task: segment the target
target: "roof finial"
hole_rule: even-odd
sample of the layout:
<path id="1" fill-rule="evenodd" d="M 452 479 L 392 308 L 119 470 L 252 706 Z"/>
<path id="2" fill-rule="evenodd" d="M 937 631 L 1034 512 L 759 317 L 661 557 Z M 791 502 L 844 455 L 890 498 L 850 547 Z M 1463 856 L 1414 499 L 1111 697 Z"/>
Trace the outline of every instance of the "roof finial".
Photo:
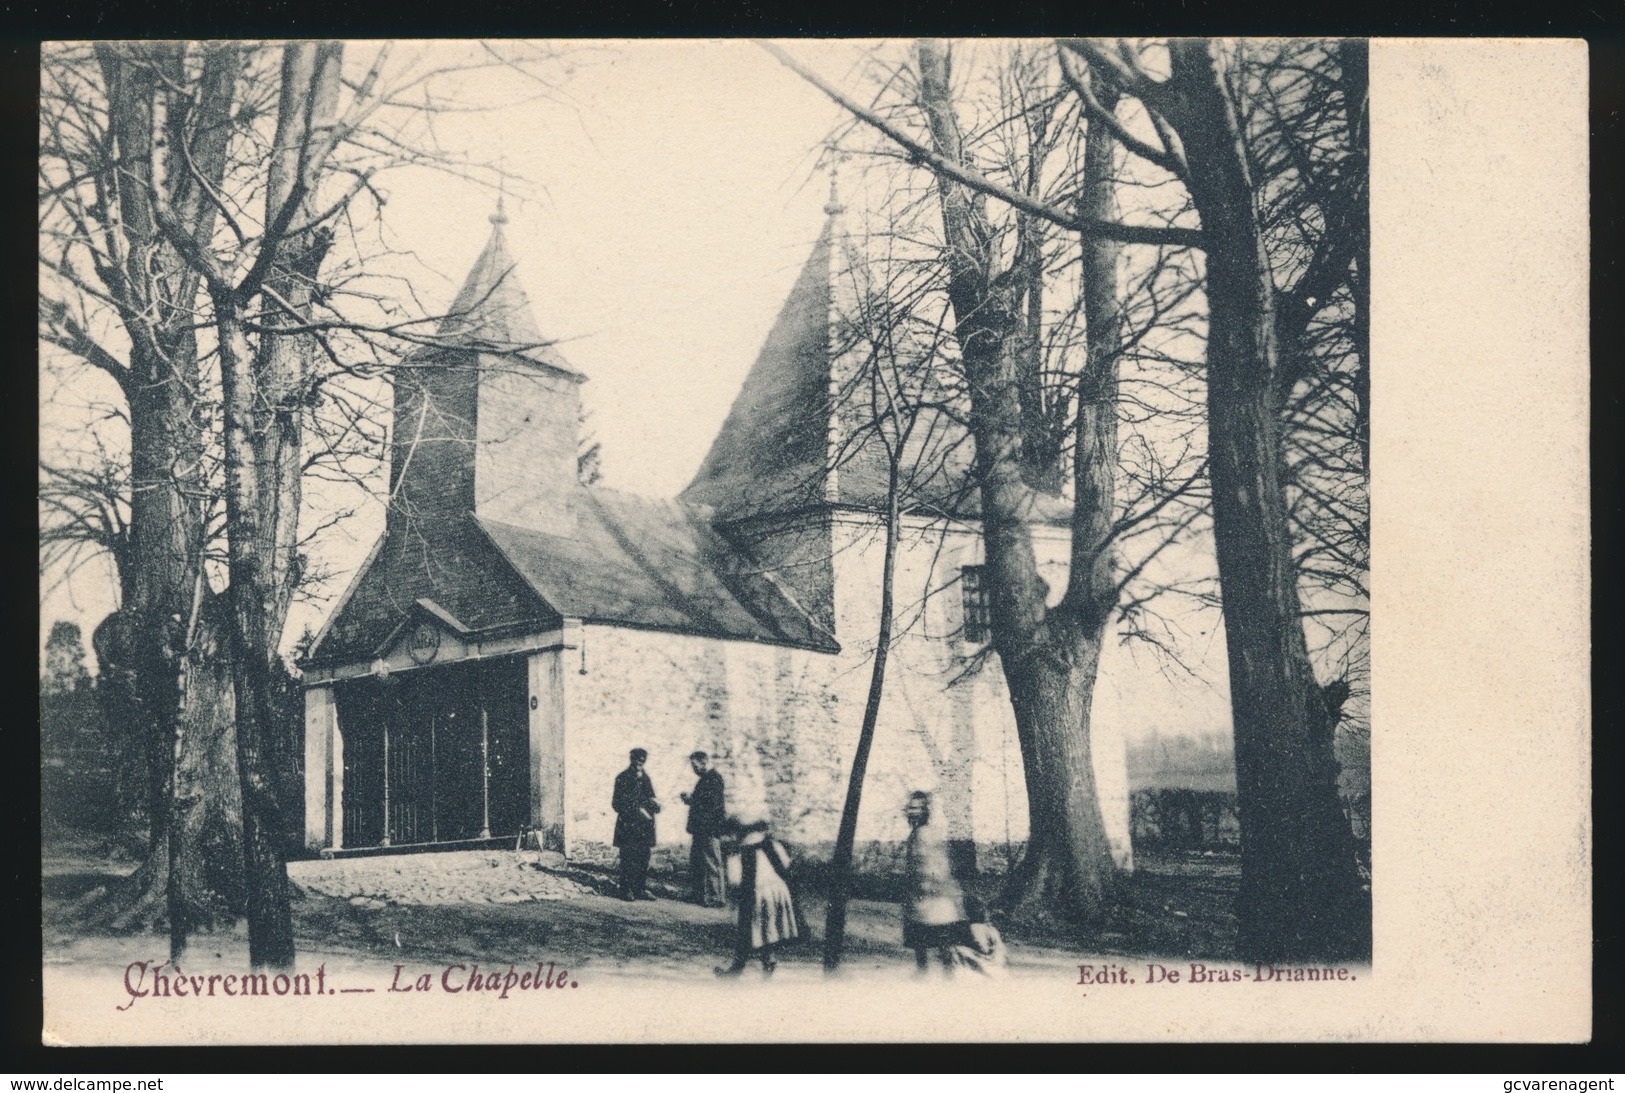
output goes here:
<path id="1" fill-rule="evenodd" d="M 823 208 L 827 216 L 837 216 L 843 214 L 847 208 L 840 202 L 838 190 L 838 164 L 832 164 L 829 171 L 830 184 L 828 204 Z"/>
<path id="2" fill-rule="evenodd" d="M 504 162 L 499 168 L 499 193 L 496 211 L 487 218 L 494 225 L 499 226 L 507 224 L 509 220 L 506 214 L 504 205 L 505 197 L 505 185 L 506 179 Z"/>

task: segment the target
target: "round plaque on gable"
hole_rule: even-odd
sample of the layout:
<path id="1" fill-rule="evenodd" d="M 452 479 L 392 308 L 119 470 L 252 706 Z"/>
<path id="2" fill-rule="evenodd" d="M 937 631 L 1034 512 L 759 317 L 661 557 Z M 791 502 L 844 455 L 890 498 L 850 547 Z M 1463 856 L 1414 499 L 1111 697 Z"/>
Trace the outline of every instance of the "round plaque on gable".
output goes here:
<path id="1" fill-rule="evenodd" d="M 409 652 L 414 662 L 425 665 L 436 658 L 440 646 L 440 631 L 429 623 L 421 623 L 412 631 L 409 641 Z"/>

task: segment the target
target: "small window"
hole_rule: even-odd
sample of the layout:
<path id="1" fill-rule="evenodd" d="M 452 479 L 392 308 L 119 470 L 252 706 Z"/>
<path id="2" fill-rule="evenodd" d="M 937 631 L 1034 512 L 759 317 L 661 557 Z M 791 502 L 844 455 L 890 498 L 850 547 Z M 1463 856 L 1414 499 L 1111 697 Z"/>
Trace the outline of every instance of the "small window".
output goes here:
<path id="1" fill-rule="evenodd" d="M 989 641 L 990 614 L 982 566 L 964 566 L 961 572 L 961 581 L 963 601 L 963 637 L 967 642 L 979 644 Z"/>

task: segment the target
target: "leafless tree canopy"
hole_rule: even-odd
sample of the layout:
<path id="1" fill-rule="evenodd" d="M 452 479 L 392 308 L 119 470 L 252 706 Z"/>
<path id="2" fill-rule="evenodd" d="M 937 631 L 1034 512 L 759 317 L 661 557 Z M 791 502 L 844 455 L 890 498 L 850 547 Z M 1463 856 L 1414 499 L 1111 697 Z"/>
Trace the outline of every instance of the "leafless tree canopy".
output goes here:
<path id="1" fill-rule="evenodd" d="M 277 653 L 292 597 L 317 582 L 307 560 L 312 539 L 336 525 L 374 484 L 386 431 L 384 372 L 415 345 L 434 344 L 445 320 L 416 299 L 383 217 L 389 176 L 404 169 L 449 171 L 495 185 L 501 172 L 440 148 L 436 117 L 485 104 L 459 94 L 460 79 L 476 71 L 508 78 L 498 95 L 545 95 L 551 51 L 521 44 L 430 46 L 174 42 L 51 46 L 43 57 L 40 135 L 40 335 L 55 380 L 67 390 L 91 371 L 109 379 L 114 393 L 77 408 L 89 422 L 41 463 L 42 568 L 62 580 L 99 553 L 117 566 L 122 608 L 97 634 L 97 650 L 149 746 L 154 805 L 178 799 L 192 770 L 206 806 L 219 805 L 233 770 L 200 765 L 230 751 L 218 734 L 234 719 L 243 814 L 215 819 L 242 826 L 252 953 L 257 964 L 291 962 L 278 787 L 290 746 L 279 726 L 285 674 Z M 200 906 L 200 837 L 154 807 L 154 858 L 139 876 L 168 889 L 172 948 L 178 954 Z M 235 713 L 220 695 L 199 692 L 210 680 L 234 693 Z M 207 808 L 173 810 L 177 817 L 210 815 Z"/>
<path id="2" fill-rule="evenodd" d="M 1339 724 L 1360 725 L 1365 674 L 1367 389 L 1364 43 L 1064 40 L 1038 45 L 918 43 L 912 56 L 877 48 L 857 90 L 836 86 L 771 42 L 763 47 L 847 109 L 852 121 L 831 143 L 886 170 L 888 228 L 937 265 L 951 310 L 976 460 L 996 608 L 994 632 L 1020 716 L 1026 674 L 1010 663 L 1036 647 L 1052 648 L 1083 697 L 1064 717 L 1086 719 L 1094 670 L 1057 634 L 1108 607 L 1123 634 L 1152 641 L 1176 664 L 1185 621 L 1223 610 L 1230 653 L 1232 701 L 1243 799 L 1245 948 L 1263 954 L 1360 944 L 1346 825 L 1338 816 L 1333 738 Z M 1023 537 L 1000 526 L 1022 508 L 1015 470 L 1028 491 L 1071 489 L 1073 572 L 1061 603 L 1046 609 Z M 1323 876 L 1339 922 L 1281 929 L 1310 875 Z M 1218 573 L 1192 561 L 1211 549 Z M 1024 753 L 1046 745 L 1023 736 Z M 1105 566 L 1113 580 L 1089 580 Z"/>

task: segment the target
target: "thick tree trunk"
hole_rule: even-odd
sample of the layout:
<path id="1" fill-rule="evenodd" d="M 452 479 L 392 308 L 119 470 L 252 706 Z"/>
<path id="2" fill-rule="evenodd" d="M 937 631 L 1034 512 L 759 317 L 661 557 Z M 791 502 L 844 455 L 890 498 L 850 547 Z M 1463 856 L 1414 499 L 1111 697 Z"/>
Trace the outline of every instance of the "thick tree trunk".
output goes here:
<path id="1" fill-rule="evenodd" d="M 303 573 L 298 538 L 303 453 L 302 420 L 310 390 L 309 373 L 313 343 L 308 335 L 260 334 L 257 346 L 250 344 L 246 315 L 249 299 L 259 299 L 268 313 L 267 327 L 303 322 L 330 236 L 309 228 L 326 139 L 337 101 L 342 48 L 336 43 L 295 42 L 284 46 L 276 134 L 266 176 L 266 236 L 255 268 L 264 270 L 264 292 L 250 282 L 230 287 L 217 279 L 211 288 L 222 373 L 230 613 L 250 958 L 255 967 L 292 967 L 295 955 L 285 853 L 292 834 L 283 767 L 290 747 L 279 689 L 279 647 L 291 599 Z"/>
<path id="2" fill-rule="evenodd" d="M 173 678 L 172 689 L 160 694 L 167 706 L 149 716 L 151 698 L 137 698 L 141 681 L 114 661 L 102 661 L 102 715 L 128 727 L 144 722 L 143 736 L 154 737 L 153 723 L 170 733 L 167 741 L 151 741 L 147 748 L 164 756 L 151 760 L 151 767 L 161 767 L 161 781 L 152 787 L 154 819 L 150 853 L 140 869 L 104 895 L 89 912 L 95 921 L 122 929 L 156 929 L 168 924 L 172 958 L 182 954 L 193 931 L 229 926 L 242 912 L 241 814 L 232 728 L 232 699 L 228 665 L 215 653 L 214 623 L 201 620 L 196 644 L 180 661 L 167 655 L 158 686 Z M 114 636 L 115 630 L 124 630 L 126 615 L 119 612 L 98 627 L 98 656 L 106 656 L 129 638 Z"/>
<path id="3" fill-rule="evenodd" d="M 229 629 L 236 718 L 238 769 L 242 797 L 244 873 L 251 962 L 254 967 L 288 968 L 294 964 L 294 946 L 285 859 L 286 829 L 276 776 L 274 735 L 280 728 L 273 699 L 271 658 L 276 656 L 280 627 L 272 630 L 281 596 L 265 543 L 266 488 L 274 489 L 275 475 L 266 475 L 261 446 L 273 428 L 261 422 L 261 400 L 239 300 L 223 293 L 214 300 L 216 328 L 219 333 L 225 415 L 225 455 L 230 617 Z"/>
<path id="4" fill-rule="evenodd" d="M 193 646 L 180 661 L 165 657 L 164 671 L 180 677 L 164 697 L 167 706 L 154 717 L 135 713 L 150 708 L 134 697 L 140 684 L 115 661 L 103 660 L 101 696 L 110 724 L 137 726 L 150 738 L 154 721 L 170 733 L 169 740 L 150 744 L 148 750 L 162 752 L 162 783 L 151 789 L 158 808 L 150 854 L 140 869 L 109 890 L 87 912 L 95 922 L 121 929 L 169 929 L 172 957 L 182 954 L 193 931 L 228 926 L 243 910 L 239 791 L 237 784 L 230 672 L 213 635 L 219 627 L 204 611 Z M 105 657 L 128 639 L 113 633 L 125 629 L 127 616 L 120 612 L 106 619 L 97 632 L 98 656 Z"/>
<path id="5" fill-rule="evenodd" d="M 1075 658 L 1058 663 L 1036 648 L 1027 661 L 1005 669 L 1026 770 L 1030 830 L 1027 850 L 1008 884 L 1003 902 L 1027 916 L 1057 915 L 1085 928 L 1096 928 L 1103 923 L 1115 897 L 1116 876 L 1102 819 L 1090 747 L 1090 714 L 1100 646 L 1098 642 L 1074 641 Z"/>
<path id="6" fill-rule="evenodd" d="M 245 908 L 249 927 L 250 961 L 254 967 L 292 968 L 295 957 L 289 886 L 286 869 L 287 822 L 278 791 L 274 734 L 278 729 L 271 697 L 271 668 L 252 658 L 252 650 L 244 649 L 242 660 L 234 667 L 234 694 L 237 705 L 238 763 L 243 805 L 242 843 L 244 860 Z M 256 624 L 258 613 L 250 611 L 235 618 L 240 643 L 243 629 Z"/>
<path id="7" fill-rule="evenodd" d="M 1054 742 L 1034 740 L 1034 755 L 1060 757 L 1060 799 L 1045 808 L 1048 815 L 1065 814 L 1070 846 L 1037 827 L 1011 893 L 1019 905 L 1048 908 L 1082 861 L 1082 883 L 1088 890 L 1070 897 L 1088 904 L 1109 902 L 1113 869 L 1100 811 L 1090 748 L 1092 699 L 1106 627 L 1117 598 L 1111 543 L 1117 457 L 1116 385 L 1121 334 L 1117 268 L 1121 245 L 1104 239 L 1085 239 L 1082 245 L 1082 282 L 1088 350 L 1086 364 L 1079 377 L 1073 452 L 1074 506 L 1068 589 L 1061 605 L 1050 613 L 1052 625 L 1067 627 L 1072 656 L 1064 673 L 1035 669 L 1027 688 L 1036 693 L 1022 698 L 1011 683 L 1012 698 L 1046 711 L 1035 715 L 1035 724 L 1076 725 L 1076 732 Z M 1113 172 L 1114 141 L 1105 126 L 1094 125 L 1087 134 L 1080 213 L 1099 220 L 1114 220 L 1117 213 Z M 1055 796 L 1056 773 L 1039 764 L 1027 774 L 1029 787 Z M 1096 98 L 1110 111 L 1118 97 L 1114 89 L 1101 88 Z M 1072 864 L 1057 870 L 1054 861 Z"/>
<path id="8" fill-rule="evenodd" d="M 1360 955 L 1369 944 L 1369 901 L 1362 894 L 1336 784 L 1337 768 L 1331 750 L 1331 718 L 1310 665 L 1301 621 L 1291 537 L 1282 486 L 1279 425 L 1270 397 L 1276 361 L 1272 280 L 1254 208 L 1244 146 L 1208 44 L 1200 41 L 1173 42 L 1171 88 L 1179 98 L 1168 119 L 1179 132 L 1190 168 L 1188 182 L 1207 242 L 1209 452 L 1214 525 L 1229 661 L 1242 842 L 1242 874 L 1238 905 L 1241 955 L 1250 960 L 1330 959 Z"/>
<path id="9" fill-rule="evenodd" d="M 1095 566 L 1084 545 L 1088 572 L 1072 579 L 1064 603 L 1048 611 L 1028 523 L 1034 495 L 1023 474 L 1019 346 L 1021 319 L 1009 279 L 995 276 L 992 231 L 983 198 L 941 175 L 937 179 L 949 268 L 948 292 L 955 317 L 956 335 L 971 394 L 971 424 L 982 519 L 992 644 L 999 655 L 1010 694 L 1026 779 L 1030 828 L 1028 849 L 1007 893 L 1023 909 L 1056 913 L 1087 929 L 1098 926 L 1108 913 L 1115 876 L 1094 779 L 1089 740 L 1089 712 L 1100 650 L 1101 618 L 1080 614 Z M 938 43 L 922 42 L 918 48 L 921 99 L 938 153 L 955 162 L 964 162 L 964 151 L 951 97 L 948 55 Z"/>
<path id="10" fill-rule="evenodd" d="M 230 663 L 225 654 L 229 620 L 224 617 L 224 600 L 211 594 L 201 608 L 192 643 L 184 658 L 181 712 L 176 722 L 168 846 L 170 863 L 167 899 L 172 961 L 180 959 L 193 932 L 218 929 L 234 922 L 244 909 L 241 800 L 235 742 L 235 710 Z"/>
<path id="11" fill-rule="evenodd" d="M 164 186 L 193 239 L 209 239 L 217 214 L 198 178 L 217 188 L 224 173 L 238 60 L 231 47 L 206 49 L 195 96 L 187 93 L 186 47 L 176 43 L 122 45 L 104 43 L 95 47 L 107 97 L 107 159 L 94 165 L 98 206 L 88 212 L 108 227 L 112 260 L 97 269 L 130 337 L 127 393 L 131 436 L 130 547 L 120 562 L 121 610 L 98 626 L 94 639 L 107 684 L 102 690 L 111 722 L 140 734 L 145 752 L 150 852 L 148 862 L 103 900 L 95 913 L 118 926 L 151 927 L 168 920 L 173 951 L 183 950 L 189 930 L 227 921 L 241 909 L 241 888 L 235 850 L 234 760 L 220 738 L 230 730 L 230 703 L 217 665 L 202 672 L 186 668 L 207 636 L 192 632 L 205 590 L 200 578 L 205 535 L 203 461 L 206 421 L 196 413 L 195 393 L 199 388 L 195 300 L 199 277 L 161 237 L 153 214 L 155 187 Z M 160 179 L 154 173 L 159 160 L 169 164 Z M 183 143 L 190 165 L 182 167 Z"/>
<path id="12" fill-rule="evenodd" d="M 229 746 L 231 737 L 229 684 L 215 660 L 202 670 L 188 667 L 199 646 L 212 646 L 201 616 L 187 649 L 199 576 L 202 513 L 196 502 L 199 439 L 184 386 L 171 378 L 141 386 L 131 400 L 133 489 L 131 503 L 130 600 L 98 627 L 93 638 L 105 683 L 99 690 L 109 722 L 141 735 L 146 761 L 149 861 L 109 893 L 93 912 L 97 919 L 124 928 L 154 928 L 167 923 L 173 953 L 184 951 L 191 930 L 228 924 L 242 909 L 235 760 Z M 185 358 L 186 345 L 173 345 L 169 368 Z M 168 375 L 156 366 L 137 374 Z"/>
<path id="13" fill-rule="evenodd" d="M 1027 771 L 1033 835 L 1007 896 L 1017 906 L 1035 910 L 1078 903 L 1105 906 L 1110 902 L 1114 873 L 1100 812 L 1090 749 L 1092 700 L 1105 631 L 1117 595 L 1112 567 L 1111 532 L 1115 504 L 1117 355 L 1120 341 L 1117 264 L 1121 246 L 1108 240 L 1088 239 L 1082 245 L 1084 309 L 1089 355 L 1079 379 L 1074 435 L 1074 508 L 1069 583 L 1062 605 L 1050 613 L 1051 625 L 1071 630 L 1064 643 L 1073 653 L 1063 672 L 1047 668 L 1040 659 L 1021 682 L 1009 681 L 1014 703 L 1033 708 L 1027 718 L 1035 727 L 1032 752 L 1037 760 Z M 1098 220 L 1116 218 L 1112 164 L 1113 140 L 1104 126 L 1092 126 L 1087 136 L 1080 213 Z M 1045 725 L 1077 727 L 1053 742 L 1037 736 Z M 1108 110 L 1115 104 L 1116 92 L 1103 87 L 1097 97 Z M 1054 824 L 1056 814 L 1069 817 L 1064 825 Z M 1067 840 L 1055 837 L 1059 825 Z"/>

